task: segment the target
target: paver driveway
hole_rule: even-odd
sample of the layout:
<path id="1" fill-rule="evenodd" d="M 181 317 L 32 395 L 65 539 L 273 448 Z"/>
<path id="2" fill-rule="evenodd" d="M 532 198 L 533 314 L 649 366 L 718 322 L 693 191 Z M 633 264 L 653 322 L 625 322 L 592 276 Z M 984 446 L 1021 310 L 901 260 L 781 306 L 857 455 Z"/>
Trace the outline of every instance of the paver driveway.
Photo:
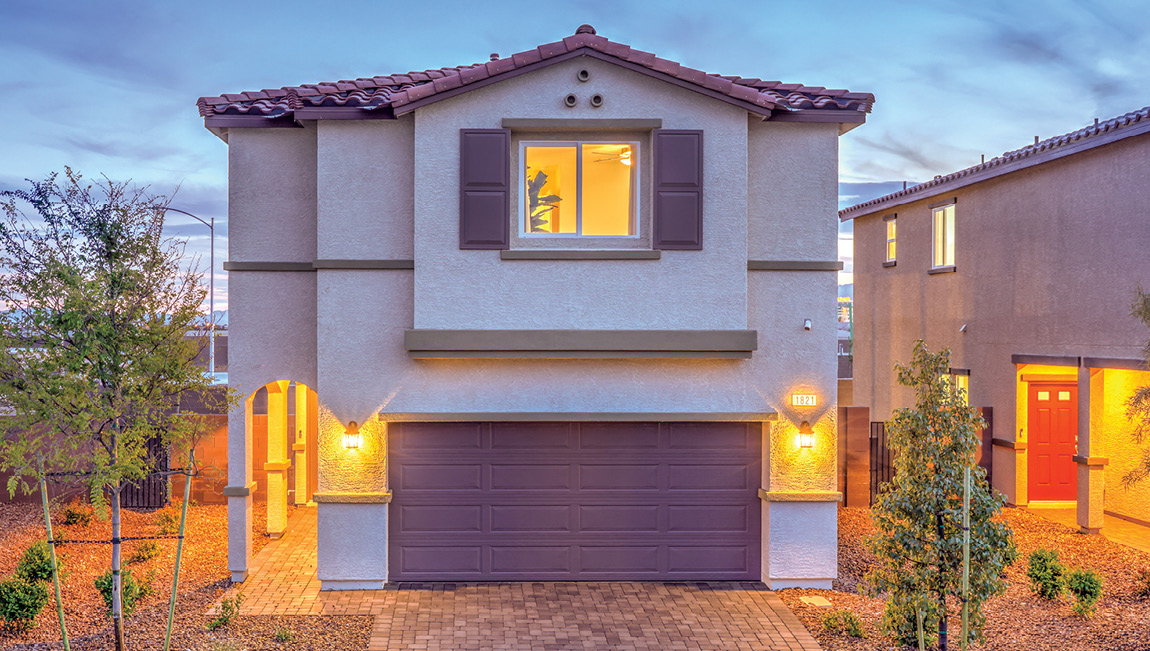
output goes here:
<path id="1" fill-rule="evenodd" d="M 759 583 L 553 582 L 392 584 L 384 590 L 321 592 L 315 576 L 315 509 L 298 509 L 284 538 L 269 544 L 253 562 L 251 577 L 245 582 L 242 614 L 370 614 L 375 616 L 370 651 L 419 649 L 429 651 L 483 650 L 530 651 L 609 649 L 630 650 L 733 650 L 810 651 L 822 649 L 776 595 Z"/>

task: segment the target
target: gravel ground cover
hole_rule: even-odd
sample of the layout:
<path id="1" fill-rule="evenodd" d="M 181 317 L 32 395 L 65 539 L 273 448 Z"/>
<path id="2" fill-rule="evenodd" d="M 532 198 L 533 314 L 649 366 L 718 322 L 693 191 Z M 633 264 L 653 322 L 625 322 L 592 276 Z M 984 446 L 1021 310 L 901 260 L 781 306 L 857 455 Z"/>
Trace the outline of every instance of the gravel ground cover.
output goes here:
<path id="1" fill-rule="evenodd" d="M 1009 508 L 1001 516 L 1013 530 L 1020 558 L 1007 571 L 1009 590 L 986 605 L 988 619 L 985 642 L 970 648 L 981 651 L 1143 651 L 1150 649 L 1150 598 L 1136 596 L 1138 572 L 1150 568 L 1150 555 L 1096 536 L 1081 535 L 1072 528 L 1052 522 L 1026 510 Z M 873 558 L 865 548 L 864 539 L 874 533 L 868 509 L 851 508 L 839 510 L 839 577 L 832 590 L 783 590 L 779 594 L 826 650 L 873 651 L 899 648 L 880 628 L 884 601 L 858 594 L 858 587 Z M 1046 601 L 1033 594 L 1025 574 L 1027 556 L 1038 547 L 1057 550 L 1066 568 L 1089 568 L 1101 574 L 1105 592 L 1094 617 L 1085 620 L 1072 612 L 1070 600 Z M 847 609 L 862 619 L 866 638 L 854 639 L 825 631 L 821 622 L 828 611 Z M 832 601 L 833 608 L 819 608 L 802 603 L 801 596 L 818 595 Z M 958 649 L 958 618 L 950 620 L 951 648 Z"/>
<path id="2" fill-rule="evenodd" d="M 227 518 L 225 506 L 190 506 L 171 649 L 198 651 L 239 651 L 247 649 L 366 649 L 372 620 L 371 616 L 277 617 L 239 617 L 229 625 L 212 632 L 205 631 L 207 609 L 231 584 L 226 566 Z M 62 583 L 66 619 L 73 650 L 82 651 L 111 648 L 111 626 L 103 600 L 92 581 L 110 567 L 110 545 L 72 544 L 57 548 L 67 573 Z M 151 560 L 126 565 L 139 579 L 152 575 L 153 593 L 142 601 L 125 625 L 130 649 L 161 649 L 167 614 L 176 549 L 176 540 L 159 541 L 160 553 Z M 0 504 L 0 577 L 12 574 L 21 554 L 33 541 L 45 538 L 42 507 L 37 504 Z M 60 634 L 53 598 L 36 620 L 33 629 L 22 633 L 0 628 L 0 650 L 61 649 Z M 94 520 L 88 525 L 61 525 L 61 504 L 53 507 L 53 533 L 61 539 L 110 539 L 110 522 Z M 157 535 L 161 512 L 124 511 L 123 536 Z M 266 528 L 266 509 L 259 503 L 254 508 L 254 531 Z M 254 554 L 271 541 L 266 535 L 253 535 Z M 125 542 L 125 557 L 129 557 L 140 542 Z M 179 507 L 168 507 L 167 512 L 174 515 L 178 525 Z"/>

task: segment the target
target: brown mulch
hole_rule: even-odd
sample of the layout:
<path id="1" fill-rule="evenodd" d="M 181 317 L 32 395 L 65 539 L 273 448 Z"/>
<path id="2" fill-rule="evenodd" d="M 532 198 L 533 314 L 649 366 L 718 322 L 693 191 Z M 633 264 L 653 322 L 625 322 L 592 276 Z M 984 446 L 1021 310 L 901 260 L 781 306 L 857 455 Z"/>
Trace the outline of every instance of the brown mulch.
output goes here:
<path id="1" fill-rule="evenodd" d="M 246 649 L 342 649 L 366 647 L 372 620 L 371 616 L 243 617 L 212 633 L 204 628 L 211 619 L 205 611 L 231 584 L 227 564 L 227 506 L 206 505 L 189 508 L 171 649 L 203 651 L 226 651 Z M 110 544 L 67 544 L 57 548 L 66 573 L 61 583 L 67 625 L 72 648 L 79 651 L 111 648 L 111 624 L 102 598 L 92 582 L 110 568 Z M 151 560 L 125 565 L 140 580 L 152 575 L 153 593 L 138 604 L 134 613 L 124 621 L 130 649 L 160 649 L 166 624 L 176 549 L 176 540 L 160 540 L 160 554 Z M 45 537 L 41 505 L 0 503 L 0 578 L 11 574 L 24 550 L 34 541 Z M 54 598 L 50 600 L 29 631 L 18 632 L 0 627 L 0 649 L 62 649 Z M 110 522 L 94 519 L 88 526 L 62 526 L 61 505 L 54 505 L 52 513 L 54 536 L 75 540 L 110 539 Z M 123 536 L 159 535 L 155 521 L 161 512 L 123 511 Z M 257 503 L 253 508 L 254 531 L 260 532 L 266 525 L 266 506 Z M 254 535 L 252 546 L 256 553 L 271 540 L 266 535 Z M 283 645 L 274 639 L 281 627 L 291 632 L 292 642 Z M 124 557 L 129 557 L 140 541 L 125 542 Z M 175 516 L 178 524 L 179 507 L 167 507 Z"/>
<path id="2" fill-rule="evenodd" d="M 982 651 L 1145 651 L 1150 648 L 1150 597 L 1136 596 L 1137 576 L 1141 570 L 1150 570 L 1150 555 L 1095 535 L 1088 536 L 1022 509 L 1007 508 L 1000 517 L 1012 528 L 1019 558 L 1006 572 L 1009 585 L 1006 593 L 986 603 L 986 641 L 971 645 L 971 649 Z M 873 559 L 863 541 L 874 532 L 868 509 L 850 508 L 839 510 L 839 579 L 834 582 L 834 590 L 783 590 L 779 594 L 826 650 L 873 651 L 899 648 L 880 628 L 884 600 L 859 595 L 858 588 Z M 1090 568 L 1103 577 L 1104 593 L 1095 616 L 1086 620 L 1071 611 L 1071 600 L 1046 601 L 1033 594 L 1025 574 L 1027 556 L 1038 547 L 1057 550 L 1064 565 L 1070 568 Z M 850 610 L 863 621 L 866 638 L 854 639 L 824 630 L 822 623 L 826 613 L 839 609 Z M 799 597 L 818 594 L 832 602 L 833 608 L 819 608 L 802 603 Z M 958 649 L 959 623 L 957 618 L 949 621 L 951 648 Z"/>

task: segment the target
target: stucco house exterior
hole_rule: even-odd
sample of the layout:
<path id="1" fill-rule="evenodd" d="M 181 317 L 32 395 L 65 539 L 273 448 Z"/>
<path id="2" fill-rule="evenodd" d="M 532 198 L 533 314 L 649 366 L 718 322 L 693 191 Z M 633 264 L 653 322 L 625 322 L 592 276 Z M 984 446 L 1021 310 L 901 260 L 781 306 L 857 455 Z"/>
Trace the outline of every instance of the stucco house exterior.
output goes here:
<path id="1" fill-rule="evenodd" d="M 373 588 L 391 580 L 760 579 L 773 586 L 829 586 L 836 573 L 836 209 L 838 136 L 865 121 L 874 99 L 870 94 L 707 74 L 606 39 L 586 25 L 565 39 L 483 64 L 199 99 L 205 126 L 228 144 L 229 157 L 230 382 L 247 400 L 229 419 L 229 563 L 234 581 L 246 578 L 251 558 L 253 472 L 265 473 L 271 534 L 282 533 L 287 498 L 318 504 L 318 576 L 324 589 Z M 267 436 L 266 457 L 253 458 L 253 437 Z"/>
<path id="2" fill-rule="evenodd" d="M 1148 334 L 1144 325 L 1130 313 L 1137 287 L 1150 288 L 1150 226 L 1146 214 L 1150 199 L 1150 113 L 1149 107 L 1015 150 L 974 166 L 839 212 L 841 219 L 855 221 L 855 286 L 854 405 L 869 407 L 871 421 L 887 421 L 893 409 L 913 404 L 912 391 L 895 383 L 893 363 L 908 360 L 913 342 L 921 337 L 932 348 L 951 347 L 954 381 L 968 388 L 970 405 L 991 408 L 993 419 L 993 484 L 1014 505 L 1074 505 L 1082 531 L 1099 532 L 1106 514 L 1144 523 L 1150 520 L 1150 484 L 1124 489 L 1119 481 L 1141 458 L 1132 423 L 1124 415 L 1124 404 L 1136 387 L 1150 384 L 1142 353 Z"/>

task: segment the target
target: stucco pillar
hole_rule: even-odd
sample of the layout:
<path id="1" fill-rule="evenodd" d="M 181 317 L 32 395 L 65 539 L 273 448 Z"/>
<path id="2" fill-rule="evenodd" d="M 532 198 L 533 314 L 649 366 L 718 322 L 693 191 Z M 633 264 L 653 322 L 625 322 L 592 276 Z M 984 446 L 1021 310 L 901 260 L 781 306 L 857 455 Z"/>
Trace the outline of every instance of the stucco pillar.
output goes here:
<path id="1" fill-rule="evenodd" d="M 228 505 L 228 565 L 232 581 L 239 583 L 247 578 L 252 556 L 252 496 L 255 486 L 252 474 L 252 396 L 249 396 L 244 402 L 231 410 L 228 423 L 228 484 L 223 490 Z"/>
<path id="2" fill-rule="evenodd" d="M 1103 412 L 1104 374 L 1081 366 L 1078 370 L 1078 398 L 1077 453 L 1074 458 L 1077 465 L 1077 523 L 1083 533 L 1098 533 L 1102 530 L 1104 515 L 1104 479 L 1106 460 L 1101 454 L 1100 446 L 1093 445 L 1091 436 L 1092 424 L 1098 423 Z"/>
<path id="3" fill-rule="evenodd" d="M 309 400 L 309 389 L 304 385 L 297 382 L 295 386 L 295 426 L 294 441 L 292 445 L 295 463 L 294 492 L 294 504 L 298 506 L 305 504 L 308 498 L 307 492 L 308 480 L 307 451 L 307 434 L 310 415 L 308 410 Z"/>
<path id="4" fill-rule="evenodd" d="M 267 475 L 267 532 L 273 539 L 282 536 L 286 528 L 287 482 L 286 472 L 291 463 L 288 457 L 287 408 L 287 399 L 288 381 L 276 381 L 267 385 L 268 405 L 268 424 L 267 461 L 264 465 Z"/>

